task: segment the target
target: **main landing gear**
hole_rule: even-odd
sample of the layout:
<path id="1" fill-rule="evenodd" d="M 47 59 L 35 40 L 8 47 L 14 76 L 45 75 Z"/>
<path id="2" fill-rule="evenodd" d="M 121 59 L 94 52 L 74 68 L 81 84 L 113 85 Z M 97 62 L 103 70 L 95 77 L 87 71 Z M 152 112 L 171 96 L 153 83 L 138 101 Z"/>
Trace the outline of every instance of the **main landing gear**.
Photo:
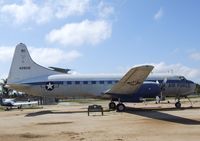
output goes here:
<path id="1" fill-rule="evenodd" d="M 116 105 L 112 100 L 109 104 L 109 109 L 111 110 L 115 110 L 116 109 Z"/>
<path id="2" fill-rule="evenodd" d="M 119 112 L 123 112 L 125 109 L 126 108 L 124 104 L 120 102 L 116 105 L 112 100 L 109 104 L 109 109 L 112 110 L 117 110 Z"/>

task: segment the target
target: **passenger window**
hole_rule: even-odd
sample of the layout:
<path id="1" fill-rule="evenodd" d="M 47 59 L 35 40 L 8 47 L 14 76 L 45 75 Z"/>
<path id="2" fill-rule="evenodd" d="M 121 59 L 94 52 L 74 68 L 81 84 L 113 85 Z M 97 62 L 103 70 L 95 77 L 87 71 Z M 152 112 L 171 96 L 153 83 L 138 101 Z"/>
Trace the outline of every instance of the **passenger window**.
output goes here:
<path id="1" fill-rule="evenodd" d="M 83 81 L 83 84 L 88 84 L 88 81 Z"/>
<path id="2" fill-rule="evenodd" d="M 96 84 L 96 81 L 91 81 L 92 84 Z"/>
<path id="3" fill-rule="evenodd" d="M 72 81 L 67 81 L 67 84 L 70 85 L 72 84 Z"/>
<path id="4" fill-rule="evenodd" d="M 75 81 L 75 84 L 80 84 L 80 81 Z"/>
<path id="5" fill-rule="evenodd" d="M 100 81 L 100 84 L 104 84 L 104 81 Z"/>

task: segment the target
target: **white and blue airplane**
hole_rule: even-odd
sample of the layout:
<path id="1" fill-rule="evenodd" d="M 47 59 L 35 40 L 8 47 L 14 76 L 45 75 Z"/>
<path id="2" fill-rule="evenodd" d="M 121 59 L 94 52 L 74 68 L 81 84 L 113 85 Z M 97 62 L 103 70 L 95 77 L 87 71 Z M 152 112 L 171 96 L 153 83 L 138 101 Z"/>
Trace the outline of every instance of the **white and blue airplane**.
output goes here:
<path id="1" fill-rule="evenodd" d="M 38 104 L 38 101 L 20 101 L 22 102 L 18 101 L 17 101 L 14 99 L 8 98 L 10 99 L 6 98 L 7 99 L 3 98 L 0 98 L 0 105 L 6 107 L 6 110 L 13 109 L 11 108 L 15 107 L 19 109 L 23 108 L 22 107 L 22 106 L 27 105 L 34 105 Z"/>
<path id="2" fill-rule="evenodd" d="M 31 58 L 25 44 L 21 43 L 16 46 L 10 70 L 9 75 L 7 79 L 7 86 L 18 91 L 21 91 L 31 95 L 39 96 L 60 97 L 64 98 L 71 97 L 97 97 L 105 95 L 109 95 L 111 97 L 111 101 L 109 104 L 109 109 L 116 109 L 119 111 L 124 111 L 125 107 L 124 102 L 141 102 L 146 98 L 154 98 L 161 95 L 166 96 L 175 96 L 178 100 L 175 104 L 177 108 L 181 108 L 180 97 L 186 97 L 191 94 L 193 94 L 196 86 L 196 84 L 182 76 L 148 76 L 154 67 L 150 65 L 143 65 L 131 68 L 125 75 L 114 75 L 104 74 L 100 75 L 95 74 L 91 75 L 83 74 L 78 74 L 76 75 L 68 73 L 69 70 L 54 67 L 46 68 L 35 63 Z M 117 100 L 117 106 L 115 103 Z"/>

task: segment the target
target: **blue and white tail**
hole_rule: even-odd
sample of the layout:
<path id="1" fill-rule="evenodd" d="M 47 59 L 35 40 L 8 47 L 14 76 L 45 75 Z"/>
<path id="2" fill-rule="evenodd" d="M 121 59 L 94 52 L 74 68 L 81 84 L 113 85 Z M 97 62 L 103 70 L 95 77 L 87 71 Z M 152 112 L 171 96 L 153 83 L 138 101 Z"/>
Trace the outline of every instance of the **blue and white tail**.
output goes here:
<path id="1" fill-rule="evenodd" d="M 25 44 L 21 43 L 16 46 L 12 62 L 8 78 L 7 83 L 8 84 L 18 83 L 31 79 L 36 79 L 42 76 L 46 76 L 54 74 L 57 74 L 57 72 L 51 70 L 43 67 L 35 63 L 32 59 L 29 53 Z"/>

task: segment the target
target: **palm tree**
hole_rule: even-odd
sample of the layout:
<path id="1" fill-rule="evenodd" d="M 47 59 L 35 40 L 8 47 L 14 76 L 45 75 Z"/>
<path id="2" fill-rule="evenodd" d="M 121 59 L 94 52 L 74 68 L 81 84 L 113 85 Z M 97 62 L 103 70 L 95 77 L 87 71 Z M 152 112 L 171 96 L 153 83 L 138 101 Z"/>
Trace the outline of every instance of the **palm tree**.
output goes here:
<path id="1" fill-rule="evenodd" d="M 7 79 L 2 79 L 1 78 L 2 82 L 0 82 L 0 85 L 2 89 L 1 91 L 2 97 L 9 97 L 9 91 L 11 90 L 6 87 L 7 81 Z"/>

